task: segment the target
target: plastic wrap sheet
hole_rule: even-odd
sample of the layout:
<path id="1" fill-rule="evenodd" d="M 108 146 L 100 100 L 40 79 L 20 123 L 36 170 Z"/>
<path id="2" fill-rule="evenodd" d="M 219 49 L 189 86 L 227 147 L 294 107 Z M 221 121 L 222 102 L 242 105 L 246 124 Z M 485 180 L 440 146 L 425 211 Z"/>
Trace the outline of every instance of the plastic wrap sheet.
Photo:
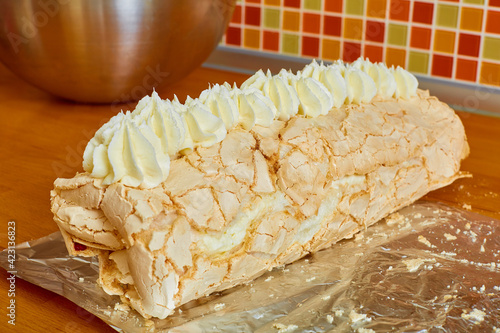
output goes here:
<path id="1" fill-rule="evenodd" d="M 16 267 L 19 277 L 65 297 L 99 317 L 120 332 L 320 332 L 333 330 L 337 332 L 415 332 L 419 331 L 442 332 L 500 332 L 500 221 L 473 213 L 455 209 L 436 203 L 418 202 L 394 214 L 350 239 L 342 241 L 330 248 L 304 258 L 292 264 L 274 269 L 252 282 L 188 303 L 164 320 L 147 320 L 120 303 L 119 298 L 106 295 L 96 283 L 98 272 L 97 258 L 68 257 L 61 234 L 56 233 L 40 239 L 18 245 Z M 6 266 L 6 251 L 0 253 L 2 265 Z"/>

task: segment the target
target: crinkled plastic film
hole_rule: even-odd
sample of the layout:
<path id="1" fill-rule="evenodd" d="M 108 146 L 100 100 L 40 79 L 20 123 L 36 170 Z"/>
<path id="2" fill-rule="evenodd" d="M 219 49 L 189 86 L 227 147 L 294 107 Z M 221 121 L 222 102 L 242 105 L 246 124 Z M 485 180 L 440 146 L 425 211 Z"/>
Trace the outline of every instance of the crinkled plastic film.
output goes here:
<path id="1" fill-rule="evenodd" d="M 107 295 L 97 284 L 98 263 L 96 258 L 69 257 L 60 232 L 37 240 L 21 244 L 16 247 L 16 267 L 19 277 L 65 297 L 94 314 L 119 332 L 320 332 L 333 330 L 337 332 L 401 332 L 426 330 L 444 332 L 500 332 L 500 221 L 477 214 L 448 207 L 442 204 L 421 201 L 403 209 L 348 240 L 341 241 L 329 249 L 318 252 L 289 265 L 272 270 L 254 281 L 186 304 L 164 320 L 146 320 L 134 311 L 120 304 L 119 298 Z M 2 266 L 6 265 L 7 252 L 3 250 L 0 254 Z"/>

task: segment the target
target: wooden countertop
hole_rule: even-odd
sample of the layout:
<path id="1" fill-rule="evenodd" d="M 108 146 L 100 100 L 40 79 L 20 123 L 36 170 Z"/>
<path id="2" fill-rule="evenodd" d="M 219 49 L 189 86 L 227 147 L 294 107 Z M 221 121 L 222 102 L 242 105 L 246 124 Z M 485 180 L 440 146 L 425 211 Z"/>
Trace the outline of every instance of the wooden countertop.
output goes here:
<path id="1" fill-rule="evenodd" d="M 0 129 L 0 174 L 3 178 L 0 184 L 0 248 L 7 248 L 7 221 L 15 221 L 17 243 L 40 238 L 58 230 L 52 219 L 49 204 L 49 192 L 56 177 L 71 177 L 78 171 L 82 171 L 81 164 L 83 152 L 87 142 L 101 125 L 122 109 L 134 109 L 135 103 L 124 105 L 82 105 L 56 99 L 25 83 L 13 75 L 0 64 L 0 115 L 3 120 Z M 474 114 L 459 112 L 460 117 L 464 123 L 472 153 L 463 163 L 462 169 L 471 173 L 473 177 L 458 180 L 450 186 L 427 194 L 427 199 L 440 201 L 455 207 L 471 207 L 472 211 L 500 219 L 500 119 Z M 60 296 L 17 278 L 15 286 L 16 316 L 16 329 L 7 323 L 8 318 L 4 315 L 0 319 L 0 331 L 37 332 L 115 332 L 99 319 Z M 196 96 L 211 83 L 235 82 L 239 84 L 246 79 L 246 75 L 201 68 L 170 89 L 157 91 L 162 98 L 172 98 L 175 93 L 182 101 L 187 95 Z M 9 303 L 7 273 L 0 268 L 0 304 L 3 315 Z"/>

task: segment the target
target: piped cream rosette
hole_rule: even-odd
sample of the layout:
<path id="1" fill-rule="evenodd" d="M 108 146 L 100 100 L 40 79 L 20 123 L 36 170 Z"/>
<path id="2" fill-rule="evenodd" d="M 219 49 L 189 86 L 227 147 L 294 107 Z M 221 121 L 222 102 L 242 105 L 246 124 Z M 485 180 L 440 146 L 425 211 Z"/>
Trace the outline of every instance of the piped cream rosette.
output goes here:
<path id="1" fill-rule="evenodd" d="M 157 186 L 166 179 L 169 173 L 170 159 L 187 152 L 198 146 L 208 147 L 222 141 L 233 127 L 240 126 L 249 131 L 256 125 L 269 127 L 275 119 L 286 121 L 295 116 L 316 117 L 327 113 L 346 104 L 368 103 L 378 95 L 381 99 L 396 98 L 408 99 L 416 94 L 418 83 L 413 75 L 400 67 L 388 68 L 385 64 L 372 62 L 360 58 L 350 65 L 339 61 L 329 65 L 319 64 L 314 61 L 295 74 L 284 69 L 275 75 L 260 70 L 242 84 L 240 88 L 228 84 L 212 86 L 195 99 L 188 97 L 183 105 L 176 97 L 171 101 L 161 99 L 156 92 L 142 99 L 133 112 L 120 113 L 112 118 L 98 130 L 85 149 L 83 167 L 92 177 L 102 179 L 103 186 L 118 182 L 132 187 L 149 188 Z"/>

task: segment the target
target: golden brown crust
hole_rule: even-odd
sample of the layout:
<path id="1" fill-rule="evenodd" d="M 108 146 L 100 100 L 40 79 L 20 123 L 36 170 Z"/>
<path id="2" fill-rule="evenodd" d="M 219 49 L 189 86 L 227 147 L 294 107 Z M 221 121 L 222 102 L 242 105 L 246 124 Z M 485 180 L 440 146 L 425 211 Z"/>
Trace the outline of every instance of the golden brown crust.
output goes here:
<path id="1" fill-rule="evenodd" d="M 254 127 L 250 132 L 239 128 L 232 130 L 222 142 L 208 148 L 198 148 L 189 154 L 172 161 L 168 179 L 155 189 L 139 190 L 116 183 L 105 188 L 87 175 L 78 175 L 72 180 L 59 180 L 51 196 L 56 223 L 76 241 L 93 242 L 110 251 L 101 251 L 101 283 L 107 292 L 120 295 L 144 316 L 166 317 L 176 307 L 198 297 L 250 280 L 271 268 L 291 262 L 307 254 L 327 247 L 340 240 L 348 237 L 436 188 L 447 185 L 460 176 L 459 170 L 460 162 L 469 152 L 463 127 L 459 119 L 449 107 L 420 90 L 417 96 L 409 100 L 375 100 L 365 105 L 348 105 L 316 118 L 295 117 L 287 122 L 275 121 L 270 128 Z M 77 209 L 79 217 L 67 215 Z M 95 217 L 96 211 L 106 218 Z"/>

